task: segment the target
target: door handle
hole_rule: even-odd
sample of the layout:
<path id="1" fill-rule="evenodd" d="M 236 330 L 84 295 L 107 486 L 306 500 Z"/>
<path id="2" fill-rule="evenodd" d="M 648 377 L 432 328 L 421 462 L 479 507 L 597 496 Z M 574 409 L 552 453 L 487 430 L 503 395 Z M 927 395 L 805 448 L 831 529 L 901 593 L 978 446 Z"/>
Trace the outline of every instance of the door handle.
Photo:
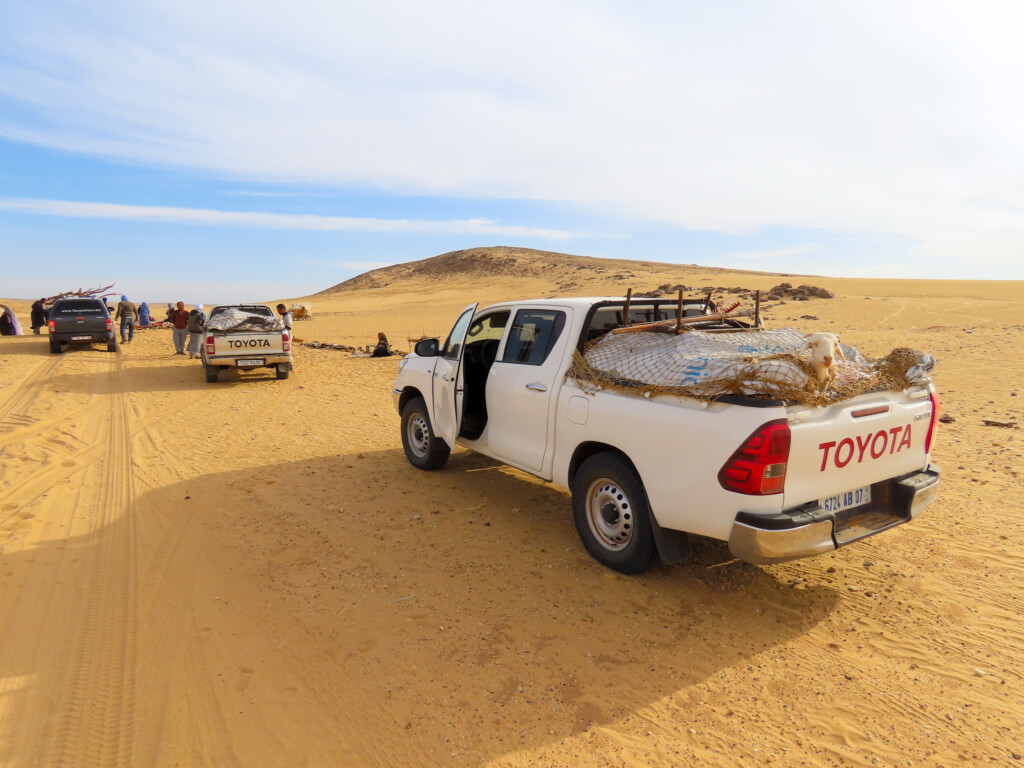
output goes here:
<path id="1" fill-rule="evenodd" d="M 450 381 L 452 380 L 448 373 L 446 373 L 442 375 L 442 379 L 445 381 Z"/>
<path id="2" fill-rule="evenodd" d="M 547 392 L 547 387 L 543 384 L 536 382 L 525 384 L 526 388 L 533 391 L 542 392 Z"/>

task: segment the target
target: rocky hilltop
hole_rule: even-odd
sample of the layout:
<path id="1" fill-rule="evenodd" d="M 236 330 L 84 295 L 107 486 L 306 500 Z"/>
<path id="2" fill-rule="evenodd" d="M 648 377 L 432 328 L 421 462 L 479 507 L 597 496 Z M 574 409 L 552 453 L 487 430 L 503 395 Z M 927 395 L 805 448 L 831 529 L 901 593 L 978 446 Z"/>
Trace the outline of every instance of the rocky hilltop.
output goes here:
<path id="1" fill-rule="evenodd" d="M 688 270 L 699 270 L 703 274 L 726 272 L 756 274 L 765 274 L 732 269 L 728 270 L 690 265 L 673 265 L 659 262 L 618 259 L 607 259 L 522 248 L 498 246 L 460 250 L 417 261 L 399 264 L 370 271 L 319 292 L 321 296 L 357 290 L 379 288 L 406 281 L 445 281 L 454 279 L 498 277 L 528 278 L 541 277 L 553 283 L 561 290 L 570 290 L 580 285 L 582 278 L 602 278 L 609 281 L 627 281 L 633 278 L 641 279 L 652 273 L 673 273 L 682 278 Z"/>

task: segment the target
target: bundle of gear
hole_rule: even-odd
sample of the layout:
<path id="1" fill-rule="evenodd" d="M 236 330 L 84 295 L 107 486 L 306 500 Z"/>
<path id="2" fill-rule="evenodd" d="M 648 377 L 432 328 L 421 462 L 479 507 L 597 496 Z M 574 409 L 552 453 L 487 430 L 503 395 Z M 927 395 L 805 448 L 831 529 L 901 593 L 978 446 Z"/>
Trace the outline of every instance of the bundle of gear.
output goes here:
<path id="1" fill-rule="evenodd" d="M 269 314 L 235 308 L 230 308 L 216 312 L 206 324 L 206 329 L 226 332 L 237 331 L 283 331 L 285 326 L 282 319 Z"/>
<path id="2" fill-rule="evenodd" d="M 589 394 L 604 389 L 645 397 L 666 394 L 708 401 L 727 395 L 758 396 L 816 406 L 849 399 L 867 391 L 879 389 L 900 391 L 914 385 L 927 383 L 935 358 L 907 348 L 897 348 L 881 359 L 870 360 L 850 345 L 840 345 L 846 361 L 836 361 L 826 382 L 819 382 L 806 351 L 806 334 L 792 327 L 782 329 L 727 333 L 691 331 L 677 335 L 643 332 L 604 335 L 590 344 L 582 356 L 577 352 L 568 376 Z"/>

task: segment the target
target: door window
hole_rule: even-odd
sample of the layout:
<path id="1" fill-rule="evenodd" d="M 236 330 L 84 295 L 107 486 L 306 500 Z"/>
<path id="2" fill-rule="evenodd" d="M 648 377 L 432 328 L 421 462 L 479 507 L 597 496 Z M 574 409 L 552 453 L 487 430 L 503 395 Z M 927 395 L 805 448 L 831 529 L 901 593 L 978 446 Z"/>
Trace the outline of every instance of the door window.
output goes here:
<path id="1" fill-rule="evenodd" d="M 469 343 L 480 342 L 488 340 L 500 340 L 503 333 L 509 317 L 509 311 L 502 311 L 475 320 L 470 327 L 468 331 Z"/>
<path id="2" fill-rule="evenodd" d="M 443 357 L 454 360 L 459 359 L 461 350 L 467 331 L 468 327 L 473 315 L 473 308 L 465 311 L 459 318 L 445 342 L 444 346 L 441 353 Z"/>
<path id="3" fill-rule="evenodd" d="M 528 309 L 517 312 L 505 346 L 502 362 L 535 365 L 543 364 L 564 328 L 566 316 L 564 312 L 555 310 Z"/>

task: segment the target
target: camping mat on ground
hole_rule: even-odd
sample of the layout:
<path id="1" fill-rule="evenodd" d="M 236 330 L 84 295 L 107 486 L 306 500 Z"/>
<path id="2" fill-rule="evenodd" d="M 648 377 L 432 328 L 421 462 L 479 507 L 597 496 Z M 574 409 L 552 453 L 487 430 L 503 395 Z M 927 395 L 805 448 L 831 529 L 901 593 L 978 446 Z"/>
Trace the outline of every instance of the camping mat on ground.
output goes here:
<path id="1" fill-rule="evenodd" d="M 687 332 L 679 336 L 644 332 L 605 335 L 588 346 L 582 356 L 578 352 L 568 375 L 586 392 L 609 389 L 643 397 L 664 394 L 707 400 L 728 394 L 760 396 L 794 401 L 807 405 L 820 405 L 847 399 L 872 389 L 901 390 L 913 384 L 925 383 L 935 362 L 932 357 L 907 348 L 898 348 L 874 362 L 849 345 L 840 345 L 846 361 L 835 360 L 829 380 L 822 385 L 818 381 L 811 366 L 804 333 L 793 328 L 771 330 L 728 333 Z"/>
<path id="2" fill-rule="evenodd" d="M 230 308 L 215 313 L 206 325 L 207 330 L 228 331 L 284 331 L 284 325 L 281 318 L 266 314 L 243 310 L 236 308 Z"/>

